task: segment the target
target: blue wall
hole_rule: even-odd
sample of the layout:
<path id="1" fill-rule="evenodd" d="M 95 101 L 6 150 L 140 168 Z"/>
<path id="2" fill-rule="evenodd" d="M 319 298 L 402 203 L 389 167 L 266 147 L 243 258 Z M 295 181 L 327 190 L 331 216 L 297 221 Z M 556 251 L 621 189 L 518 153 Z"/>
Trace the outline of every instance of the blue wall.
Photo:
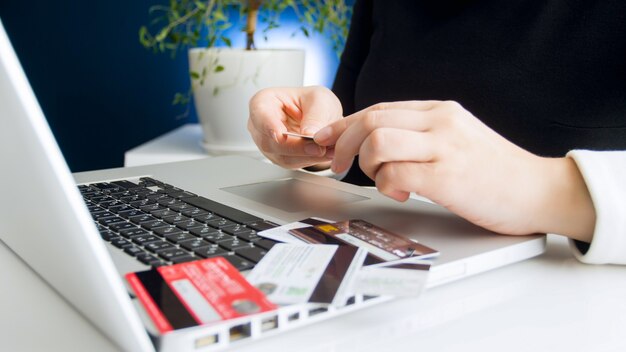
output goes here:
<path id="1" fill-rule="evenodd" d="M 179 117 L 185 108 L 171 105 L 173 93 L 187 91 L 188 83 L 186 55 L 179 55 L 173 60 L 167 55 L 156 55 L 142 47 L 138 41 L 138 28 L 149 21 L 147 9 L 156 1 L 138 0 L 83 1 L 75 0 L 56 1 L 44 0 L 0 0 L 0 16 L 64 155 L 73 172 L 122 166 L 125 151 L 185 123 L 197 121 L 193 112 L 186 118 Z M 306 49 L 323 50 L 324 64 L 329 70 L 308 83 L 331 84 L 337 62 L 336 56 L 329 47 L 324 48 L 323 40 L 318 36 L 308 44 Z M 294 29 L 284 28 L 279 30 L 291 34 Z M 259 42 L 259 47 L 266 46 L 264 42 Z"/>

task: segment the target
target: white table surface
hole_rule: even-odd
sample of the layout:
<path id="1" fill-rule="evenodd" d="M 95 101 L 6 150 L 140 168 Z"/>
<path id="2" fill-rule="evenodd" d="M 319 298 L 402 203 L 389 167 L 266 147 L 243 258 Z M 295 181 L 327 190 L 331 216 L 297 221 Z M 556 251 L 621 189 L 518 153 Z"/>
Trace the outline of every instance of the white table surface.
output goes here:
<path id="1" fill-rule="evenodd" d="M 421 297 L 390 302 L 295 330 L 285 334 L 257 341 L 242 347 L 236 351 L 419 351 L 626 351 L 626 267 L 605 265 L 595 266 L 582 264 L 572 257 L 564 238 L 549 236 L 547 253 L 536 258 L 508 266 L 426 291 Z M 53 291 L 1 242 L 0 244 L 0 266 L 3 280 L 0 290 L 0 351 L 113 351 L 117 348 Z"/>
<path id="2" fill-rule="evenodd" d="M 202 130 L 200 124 L 186 124 L 182 126 L 130 150 L 125 153 L 124 164 L 126 167 L 169 162 L 193 160 L 210 156 L 204 149 L 201 144 L 202 138 Z"/>

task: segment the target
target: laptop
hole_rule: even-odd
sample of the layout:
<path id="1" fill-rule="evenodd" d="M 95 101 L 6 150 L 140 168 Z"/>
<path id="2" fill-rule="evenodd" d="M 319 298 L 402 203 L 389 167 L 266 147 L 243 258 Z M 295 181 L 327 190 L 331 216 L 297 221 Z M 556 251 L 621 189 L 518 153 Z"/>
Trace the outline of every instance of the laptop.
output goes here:
<path id="1" fill-rule="evenodd" d="M 212 351 L 274 335 L 384 301 L 373 297 L 355 297 L 345 308 L 311 307 L 280 307 L 278 314 L 265 319 L 254 318 L 186 329 L 163 335 L 157 333 L 122 277 L 127 273 L 147 270 L 152 267 L 218 256 L 223 256 L 245 275 L 275 243 L 257 235 L 259 231 L 313 216 L 334 220 L 363 219 L 441 251 L 431 269 L 427 287 L 436 286 L 539 255 L 545 248 L 545 236 L 508 236 L 495 234 L 474 225 L 436 205 L 415 200 L 398 204 L 375 191 L 307 173 L 287 170 L 256 160 L 237 156 L 209 158 L 193 161 L 104 170 L 71 174 L 0 21 L 0 159 L 2 163 L 0 201 L 0 238 L 53 288 L 122 349 L 130 351 Z"/>

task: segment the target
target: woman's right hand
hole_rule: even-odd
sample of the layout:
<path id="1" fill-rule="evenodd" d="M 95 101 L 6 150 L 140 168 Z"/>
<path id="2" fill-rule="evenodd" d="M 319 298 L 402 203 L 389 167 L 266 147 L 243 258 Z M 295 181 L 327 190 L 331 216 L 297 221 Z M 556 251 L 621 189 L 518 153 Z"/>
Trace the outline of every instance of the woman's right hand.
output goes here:
<path id="1" fill-rule="evenodd" d="M 314 141 L 290 136 L 284 136 L 282 132 L 292 132 L 312 136 L 320 129 L 333 122 L 342 119 L 342 107 L 337 97 L 328 88 L 317 86 L 296 88 L 269 88 L 261 90 L 252 97 L 249 107 L 250 113 L 248 124 L 248 129 L 254 141 L 262 153 L 274 163 L 285 168 L 294 169 L 312 166 L 329 167 L 333 151 L 318 145 Z"/>

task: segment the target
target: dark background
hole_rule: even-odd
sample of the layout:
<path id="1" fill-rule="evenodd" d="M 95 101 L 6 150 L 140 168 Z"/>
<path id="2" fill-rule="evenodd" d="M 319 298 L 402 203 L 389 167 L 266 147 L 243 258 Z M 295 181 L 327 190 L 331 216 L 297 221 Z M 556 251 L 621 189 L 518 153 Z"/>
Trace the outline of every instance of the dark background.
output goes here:
<path id="1" fill-rule="evenodd" d="M 125 151 L 187 122 L 196 122 L 195 114 L 183 119 L 177 117 L 184 111 L 184 107 L 171 105 L 173 93 L 187 90 L 187 67 L 185 54 L 172 59 L 167 55 L 155 55 L 141 46 L 138 41 L 138 28 L 148 22 L 148 8 L 154 1 L 137 0 L 98 1 L 0 0 L 0 16 L 31 84 L 71 170 L 75 172 L 94 169 L 122 166 Z"/>

